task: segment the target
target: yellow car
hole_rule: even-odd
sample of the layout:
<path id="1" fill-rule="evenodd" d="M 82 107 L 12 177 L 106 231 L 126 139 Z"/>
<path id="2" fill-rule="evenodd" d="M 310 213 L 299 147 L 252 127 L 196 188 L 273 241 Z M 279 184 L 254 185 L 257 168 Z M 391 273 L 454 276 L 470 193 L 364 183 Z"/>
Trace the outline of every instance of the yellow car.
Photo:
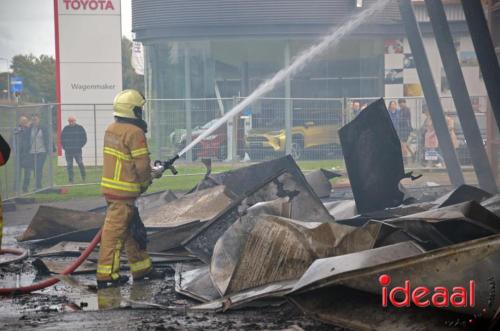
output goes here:
<path id="1" fill-rule="evenodd" d="M 340 141 L 338 135 L 338 131 L 340 128 L 340 124 L 318 124 L 311 121 L 298 126 L 292 127 L 292 146 L 291 155 L 296 159 L 303 158 L 306 153 L 310 151 L 318 151 L 320 158 L 326 156 L 326 154 L 339 152 Z M 284 129 L 276 131 L 268 129 L 252 129 L 245 138 L 246 148 L 249 155 L 252 160 L 265 158 L 265 155 L 276 153 L 284 154 L 285 150 L 286 134 Z"/>

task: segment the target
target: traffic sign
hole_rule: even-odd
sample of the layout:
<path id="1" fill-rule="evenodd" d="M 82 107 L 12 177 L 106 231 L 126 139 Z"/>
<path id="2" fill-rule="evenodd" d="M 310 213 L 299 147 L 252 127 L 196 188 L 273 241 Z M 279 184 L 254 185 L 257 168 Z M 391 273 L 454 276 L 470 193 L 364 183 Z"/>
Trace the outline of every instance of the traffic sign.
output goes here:
<path id="1" fill-rule="evenodd" d="M 21 93 L 23 90 L 23 78 L 19 76 L 12 76 L 10 80 L 10 85 L 11 93 L 15 93 L 17 92 Z"/>

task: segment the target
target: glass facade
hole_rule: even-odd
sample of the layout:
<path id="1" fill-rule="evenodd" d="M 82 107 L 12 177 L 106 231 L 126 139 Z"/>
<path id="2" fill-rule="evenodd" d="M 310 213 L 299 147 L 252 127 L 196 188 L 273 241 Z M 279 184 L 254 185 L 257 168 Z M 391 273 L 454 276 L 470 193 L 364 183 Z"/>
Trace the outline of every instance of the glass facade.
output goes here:
<path id="1" fill-rule="evenodd" d="M 189 127 L 194 130 L 230 109 L 234 102 L 248 95 L 264 81 L 270 78 L 303 51 L 309 48 L 317 39 L 310 38 L 288 40 L 283 38 L 238 38 L 189 41 L 175 41 L 161 40 L 145 44 L 146 66 L 146 97 L 157 101 L 151 102 L 152 115 L 151 123 L 160 130 L 153 130 L 162 147 L 166 143 L 174 132 L 179 129 Z M 290 79 L 289 84 L 281 84 L 250 107 L 247 112 L 252 115 L 250 126 L 255 129 L 262 128 L 284 128 L 286 100 L 292 98 L 293 125 L 301 125 L 303 121 L 316 117 L 323 122 L 341 122 L 343 103 L 326 100 L 312 102 L 299 99 L 323 99 L 359 97 L 371 97 L 383 95 L 384 87 L 383 75 L 384 71 L 384 46 L 382 38 L 367 38 L 354 37 L 343 41 L 334 49 L 330 49 L 322 56 L 316 59 L 295 76 Z M 309 113 L 304 116 L 305 102 Z M 193 99 L 188 102 L 179 99 Z"/>

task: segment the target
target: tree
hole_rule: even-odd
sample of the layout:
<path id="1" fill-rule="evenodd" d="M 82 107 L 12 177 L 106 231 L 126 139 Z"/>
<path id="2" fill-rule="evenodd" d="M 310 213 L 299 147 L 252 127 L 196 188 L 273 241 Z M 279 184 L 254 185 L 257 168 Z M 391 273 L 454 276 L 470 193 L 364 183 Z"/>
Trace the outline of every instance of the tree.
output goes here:
<path id="1" fill-rule="evenodd" d="M 7 98 L 8 93 L 7 88 L 8 90 L 8 76 L 7 72 L 0 72 L 0 98 Z"/>
<path id="2" fill-rule="evenodd" d="M 22 77 L 24 86 L 23 87 L 22 99 L 25 101 L 40 103 L 41 102 L 56 102 L 55 91 L 55 61 L 52 56 L 44 55 L 37 57 L 32 54 L 27 55 L 17 55 L 12 58 L 12 76 L 18 76 Z M 132 46 L 132 42 L 124 36 L 121 43 L 122 47 L 122 75 L 123 89 L 135 89 L 144 93 L 144 76 L 136 74 L 131 64 Z M 0 73 L 0 87 L 4 86 L 6 80 L 3 73 Z"/>
<path id="3" fill-rule="evenodd" d="M 123 89 L 135 89 L 144 94 L 144 76 L 137 74 L 133 68 L 131 64 L 132 50 L 132 41 L 131 41 L 125 37 L 122 37 L 121 48 L 122 46 L 122 73 Z"/>
<path id="4" fill-rule="evenodd" d="M 23 81 L 23 99 L 26 101 L 37 102 L 55 102 L 55 61 L 52 56 L 44 55 L 37 57 L 32 54 L 27 55 L 17 55 L 12 58 L 12 63 L 11 67 L 13 71 L 12 75 L 22 77 Z"/>

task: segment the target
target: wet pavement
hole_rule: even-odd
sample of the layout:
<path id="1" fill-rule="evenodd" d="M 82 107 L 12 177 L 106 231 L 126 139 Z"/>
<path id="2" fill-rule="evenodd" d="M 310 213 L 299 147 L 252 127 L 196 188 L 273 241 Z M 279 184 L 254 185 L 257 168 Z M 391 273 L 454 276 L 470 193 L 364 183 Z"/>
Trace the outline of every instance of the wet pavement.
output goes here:
<path id="1" fill-rule="evenodd" d="M 332 326 L 305 317 L 299 310 L 288 303 L 264 308 L 231 311 L 223 314 L 217 314 L 202 312 L 189 312 L 187 308 L 196 302 L 175 293 L 173 272 L 169 272 L 166 279 L 134 284 L 130 282 L 121 288 L 101 290 L 96 294 L 93 288 L 96 279 L 93 274 L 76 275 L 53 286 L 32 294 L 13 297 L 0 297 L 0 329 L 11 330 L 17 329 L 24 330 L 36 329 L 53 330 L 85 329 L 98 330 L 229 330 L 241 329 L 250 330 L 332 330 Z M 29 258 L 20 263 L 0 267 L 0 287 L 26 285 L 44 279 L 49 276 L 37 274 L 31 264 L 34 258 Z M 14 238 L 24 231 L 26 222 L 13 220 L 6 212 L 7 223 L 4 229 L 4 242 L 6 247 L 20 247 Z"/>

